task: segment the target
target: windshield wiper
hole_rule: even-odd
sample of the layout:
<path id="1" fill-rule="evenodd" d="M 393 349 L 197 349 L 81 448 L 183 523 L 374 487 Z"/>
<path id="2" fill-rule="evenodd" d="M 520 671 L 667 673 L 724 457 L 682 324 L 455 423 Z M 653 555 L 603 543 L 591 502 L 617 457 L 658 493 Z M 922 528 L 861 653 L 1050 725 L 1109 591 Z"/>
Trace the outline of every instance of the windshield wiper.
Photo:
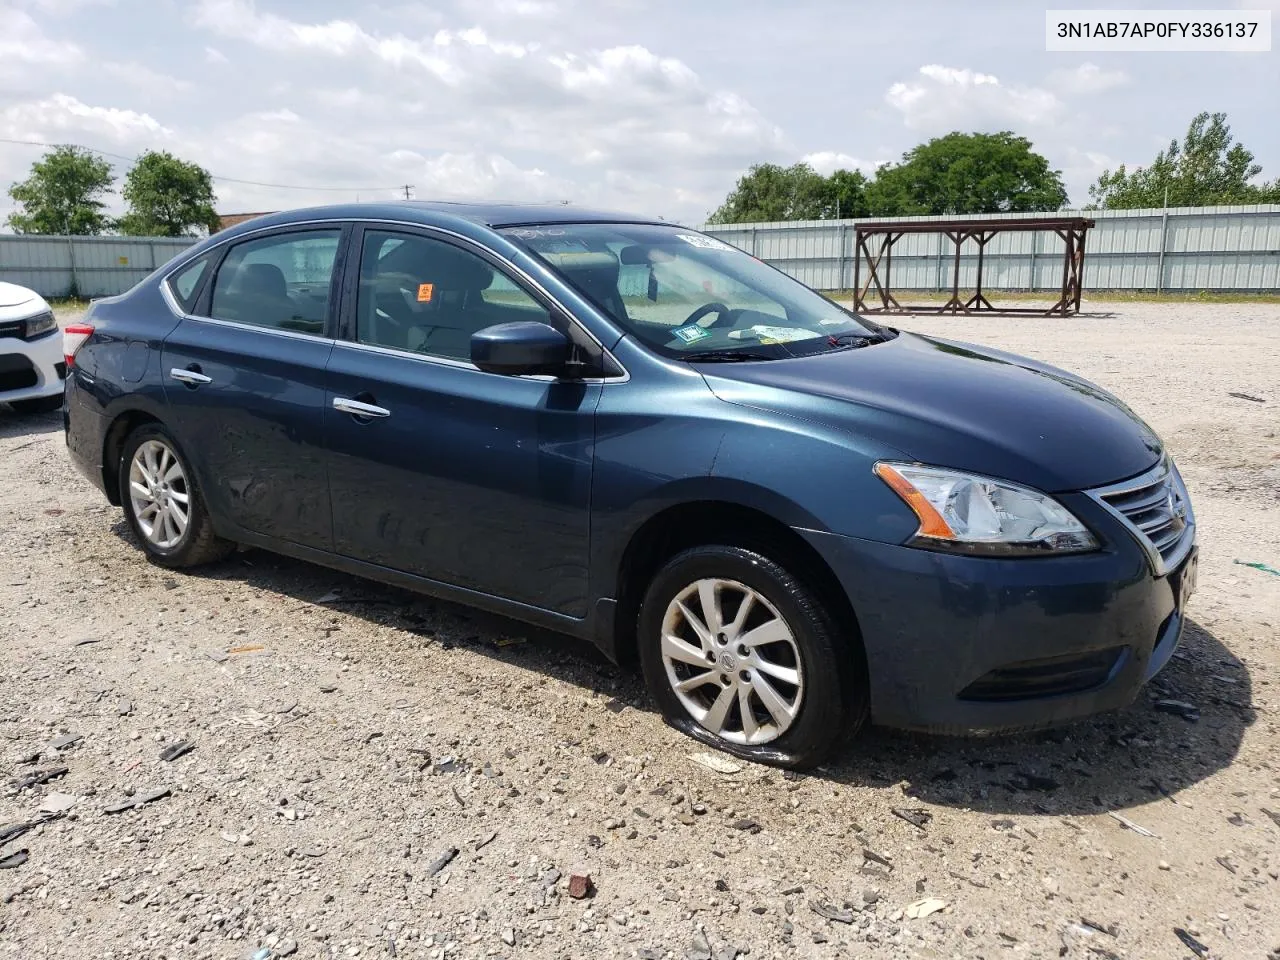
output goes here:
<path id="1" fill-rule="evenodd" d="M 832 347 L 849 347 L 858 348 L 889 341 L 894 335 L 887 332 L 881 333 L 858 334 L 850 333 L 829 336 L 828 341 Z"/>
<path id="2" fill-rule="evenodd" d="M 778 359 L 778 356 L 747 350 L 707 350 L 682 353 L 678 359 L 694 362 L 727 362 L 773 360 Z"/>

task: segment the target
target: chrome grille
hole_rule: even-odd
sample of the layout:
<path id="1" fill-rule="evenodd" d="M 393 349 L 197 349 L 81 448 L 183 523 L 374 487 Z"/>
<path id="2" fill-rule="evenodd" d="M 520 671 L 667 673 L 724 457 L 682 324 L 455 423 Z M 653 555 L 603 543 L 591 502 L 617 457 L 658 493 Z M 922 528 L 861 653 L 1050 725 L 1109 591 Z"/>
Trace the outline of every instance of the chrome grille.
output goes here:
<path id="1" fill-rule="evenodd" d="M 1157 575 L 1161 576 L 1178 565 L 1193 545 L 1195 523 L 1189 498 L 1181 478 L 1171 460 L 1166 457 L 1148 472 L 1127 481 L 1090 491 L 1091 495 L 1123 521 L 1147 552 Z"/>

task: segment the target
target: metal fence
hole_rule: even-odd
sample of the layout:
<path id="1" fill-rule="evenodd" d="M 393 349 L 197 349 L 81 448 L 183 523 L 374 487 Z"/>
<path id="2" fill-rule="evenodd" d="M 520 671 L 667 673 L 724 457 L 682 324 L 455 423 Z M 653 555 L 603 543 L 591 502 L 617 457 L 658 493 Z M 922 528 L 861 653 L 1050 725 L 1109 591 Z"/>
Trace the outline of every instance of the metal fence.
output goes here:
<path id="1" fill-rule="evenodd" d="M 1086 216 L 1097 222 L 1087 235 L 1083 290 L 1210 291 L 1280 291 L 1280 204 L 1111 211 L 1057 211 L 1043 216 Z M 854 276 L 854 219 L 705 226 L 703 230 L 752 254 L 817 289 L 851 290 Z M 1063 241 L 1052 234 L 1002 234 L 986 245 L 983 289 L 1015 291 L 1056 291 L 1062 284 Z M 954 248 L 940 234 L 906 235 L 893 248 L 894 289 L 919 290 L 949 290 L 954 268 Z M 961 252 L 961 285 L 972 287 L 978 248 L 970 241 Z M 1026 218 L 1037 214 L 994 214 L 976 219 Z M 900 218 L 912 222 L 949 219 L 945 217 Z"/>
<path id="2" fill-rule="evenodd" d="M 82 297 L 109 296 L 123 292 L 196 241 L 188 238 L 84 237 L 18 235 L 0 235 L 0 280 L 30 288 L 45 297 L 65 297 L 75 293 Z"/>
<path id="3" fill-rule="evenodd" d="M 1280 204 L 1115 211 L 1058 211 L 1052 216 L 1086 215 L 1097 222 L 1087 235 L 1084 290 L 1227 291 L 1280 291 Z M 196 241 L 178 238 L 22 236 L 0 235 L 0 279 L 31 288 L 45 296 L 105 296 L 122 292 Z M 854 220 L 708 225 L 704 230 L 753 254 L 818 289 L 843 290 L 853 286 Z M 1004 234 L 987 244 L 984 289 L 1051 292 L 1061 286 L 1062 242 L 1058 237 L 1035 234 Z M 939 290 L 949 287 L 954 264 L 940 235 L 905 236 L 894 248 L 894 282 L 896 289 Z M 971 285 L 976 265 L 976 246 L 969 242 L 962 253 L 961 283 Z M 946 220 L 942 217 L 914 217 L 903 221 Z M 1026 217 L 1030 214 L 1008 214 L 982 218 Z"/>

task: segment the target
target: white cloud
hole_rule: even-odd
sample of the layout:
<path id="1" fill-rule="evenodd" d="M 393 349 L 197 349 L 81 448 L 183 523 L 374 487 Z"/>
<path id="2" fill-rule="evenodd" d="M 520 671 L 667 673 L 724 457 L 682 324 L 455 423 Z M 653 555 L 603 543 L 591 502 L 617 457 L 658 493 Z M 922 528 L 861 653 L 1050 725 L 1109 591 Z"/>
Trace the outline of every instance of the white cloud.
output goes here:
<path id="1" fill-rule="evenodd" d="M 131 61 L 129 62 L 108 62 L 101 64 L 96 68 L 103 74 L 147 94 L 152 97 L 169 98 L 186 93 L 192 88 L 191 82 L 156 71 L 140 63 Z"/>
<path id="2" fill-rule="evenodd" d="M 212 46 L 204 46 L 204 58 L 207 63 L 215 65 L 225 64 L 229 62 L 228 58 L 219 50 Z"/>
<path id="3" fill-rule="evenodd" d="M 56 65 L 74 63 L 82 54 L 78 44 L 49 38 L 30 15 L 17 9 L 0 7 L 0 77 L 24 64 L 35 65 Z"/>
<path id="4" fill-rule="evenodd" d="M 837 170 L 855 170 L 872 175 L 879 164 L 874 162 L 862 160 L 839 151 L 819 151 L 802 156 L 802 161 L 808 164 L 818 173 L 827 176 Z"/>
<path id="5" fill-rule="evenodd" d="M 346 159 L 341 182 L 393 167 L 425 196 L 432 190 L 454 196 L 471 191 L 477 197 L 518 196 L 521 189 L 543 191 L 552 168 L 562 171 L 553 194 L 558 198 L 632 204 L 683 196 L 682 209 L 697 217 L 717 204 L 726 188 L 750 163 L 787 156 L 784 133 L 738 93 L 710 88 L 688 64 L 636 44 L 594 49 L 552 49 L 527 34 L 519 43 L 495 32 L 510 26 L 437 26 L 420 36 L 381 31 L 349 19 L 304 24 L 260 9 L 250 0 L 200 0 L 191 21 L 209 33 L 292 57 L 297 96 L 282 88 L 274 93 L 311 121 L 296 97 L 304 96 L 324 113 L 312 125 L 323 140 L 327 129 L 340 129 L 345 139 L 334 145 L 333 156 Z M 243 147 L 261 152 L 285 169 L 299 169 L 293 142 L 276 144 L 269 130 Z M 342 61 L 341 82 L 304 83 L 306 70 L 329 79 L 337 72 L 325 62 Z M 555 11 L 530 7 L 513 13 L 538 20 Z M 403 170 L 403 157 L 412 153 L 422 158 L 414 170 Z M 230 165 L 242 167 L 253 154 L 243 154 Z M 357 172 L 356 157 L 366 157 L 364 172 Z"/>
<path id="6" fill-rule="evenodd" d="M 114 5 L 115 0 L 17 0 L 18 5 L 24 5 L 40 12 L 58 15 L 65 15 L 87 6 L 105 6 Z"/>
<path id="7" fill-rule="evenodd" d="M 0 110 L 0 129 L 6 130 L 5 136 L 15 139 L 38 140 L 53 140 L 61 142 L 97 142 L 104 137 L 113 144 L 153 143 L 170 135 L 171 131 L 148 114 L 120 108 L 89 105 L 67 94 L 57 93 L 46 99 L 15 104 Z"/>
<path id="8" fill-rule="evenodd" d="M 1051 85 L 1068 93 L 1077 94 L 1089 94 L 1102 92 L 1128 83 L 1130 78 L 1124 70 L 1107 70 L 1091 62 L 1085 62 L 1071 70 L 1055 70 L 1048 76 Z"/>
<path id="9" fill-rule="evenodd" d="M 931 64 L 919 68 L 919 77 L 913 81 L 894 83 L 886 93 L 886 102 L 901 114 L 907 127 L 930 134 L 959 130 L 966 131 L 1011 128 L 1015 130 L 1052 123 L 1062 113 L 1063 105 L 1051 91 L 1035 87 L 1005 86 L 995 75 Z"/>

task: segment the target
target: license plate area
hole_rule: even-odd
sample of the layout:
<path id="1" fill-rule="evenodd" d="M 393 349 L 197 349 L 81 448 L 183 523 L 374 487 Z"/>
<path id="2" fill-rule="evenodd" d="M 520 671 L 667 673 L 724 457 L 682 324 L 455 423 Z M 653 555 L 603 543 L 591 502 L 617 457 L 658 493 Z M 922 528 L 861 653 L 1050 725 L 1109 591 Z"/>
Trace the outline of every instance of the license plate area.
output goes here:
<path id="1" fill-rule="evenodd" d="M 1198 586 L 1198 547 L 1193 547 L 1183 564 L 1171 575 L 1170 582 L 1173 589 L 1175 605 L 1179 611 L 1184 609 L 1188 600 L 1195 592 Z"/>

